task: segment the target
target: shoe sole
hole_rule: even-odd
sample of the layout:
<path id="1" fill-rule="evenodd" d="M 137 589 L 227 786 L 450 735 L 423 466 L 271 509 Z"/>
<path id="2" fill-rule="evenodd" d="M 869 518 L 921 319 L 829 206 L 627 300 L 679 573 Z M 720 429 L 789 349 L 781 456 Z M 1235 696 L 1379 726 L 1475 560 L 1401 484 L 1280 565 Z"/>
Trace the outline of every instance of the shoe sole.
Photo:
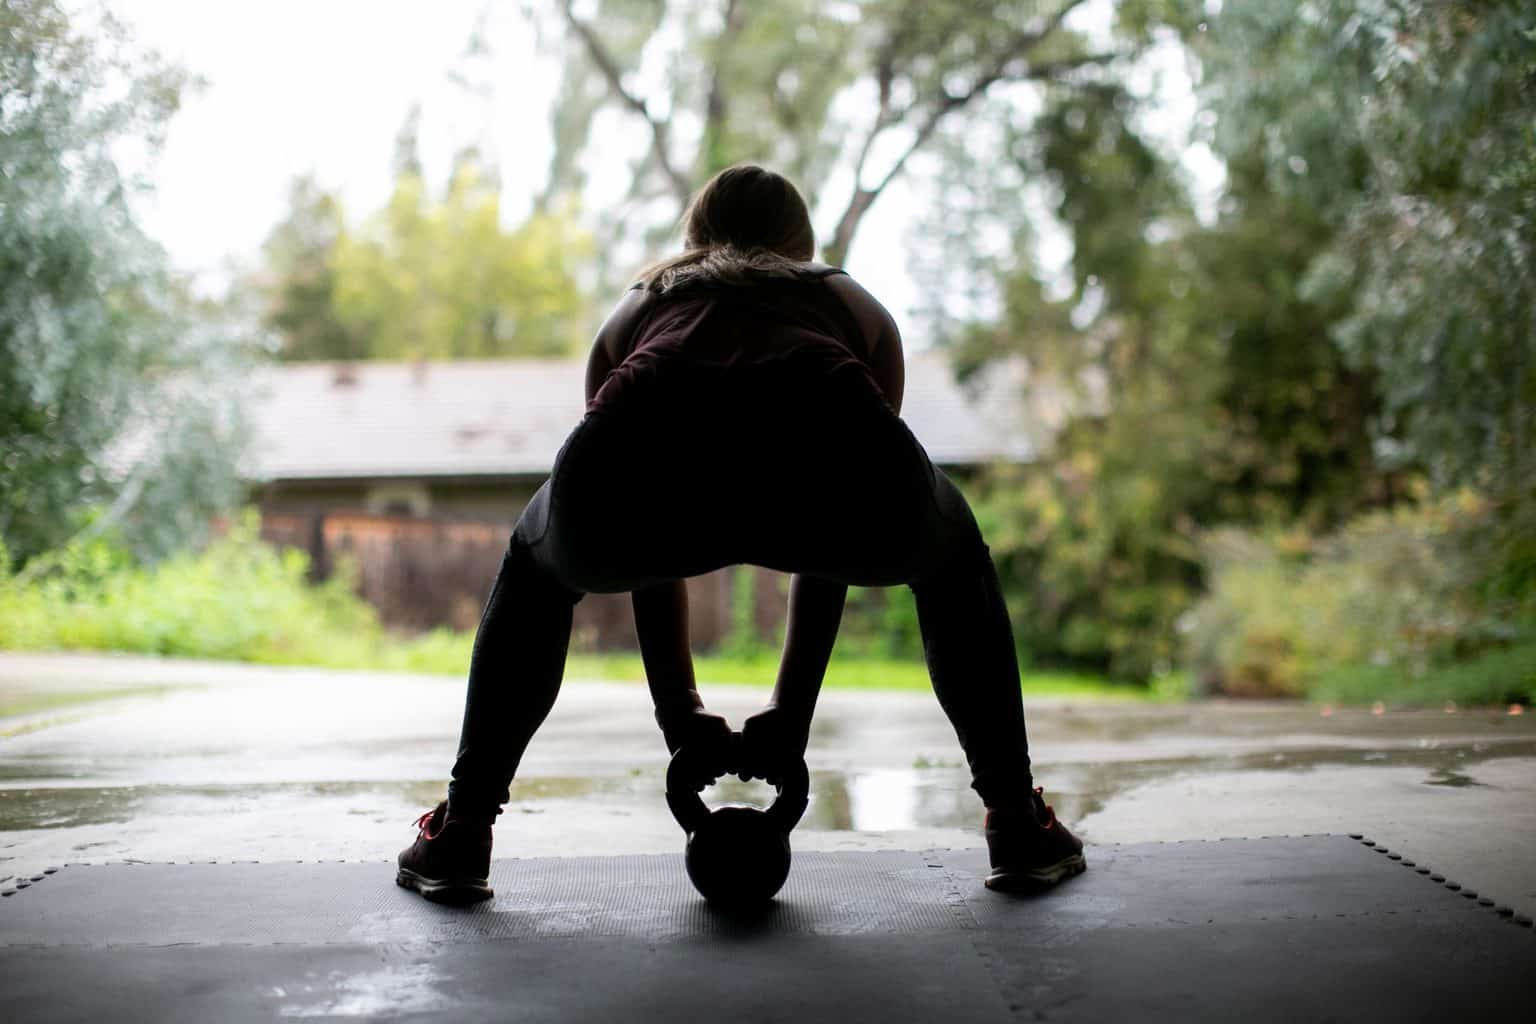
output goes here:
<path id="1" fill-rule="evenodd" d="M 431 902 L 454 906 L 471 905 L 492 898 L 494 894 L 486 879 L 453 879 L 445 880 L 428 878 L 402 866 L 398 871 L 396 881 L 399 886 L 415 891 Z"/>
<path id="2" fill-rule="evenodd" d="M 1006 893 L 1033 893 L 1043 891 L 1085 871 L 1087 865 L 1083 855 L 1078 854 L 1043 868 L 1027 869 L 994 869 L 983 884 L 990 890 Z"/>

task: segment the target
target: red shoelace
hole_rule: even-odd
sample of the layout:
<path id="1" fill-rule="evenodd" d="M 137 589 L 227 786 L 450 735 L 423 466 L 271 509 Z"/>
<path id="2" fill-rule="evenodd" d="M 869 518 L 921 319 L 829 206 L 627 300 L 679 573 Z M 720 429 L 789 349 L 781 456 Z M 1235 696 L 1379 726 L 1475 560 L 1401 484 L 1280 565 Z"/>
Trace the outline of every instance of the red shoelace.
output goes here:
<path id="1" fill-rule="evenodd" d="M 1048 829 L 1054 826 L 1056 822 L 1056 816 L 1053 807 L 1044 801 L 1043 794 L 1043 787 L 1036 787 L 1033 792 L 1037 798 L 1040 805 L 1044 807 L 1046 814 L 1046 820 L 1042 823 L 1042 827 Z"/>

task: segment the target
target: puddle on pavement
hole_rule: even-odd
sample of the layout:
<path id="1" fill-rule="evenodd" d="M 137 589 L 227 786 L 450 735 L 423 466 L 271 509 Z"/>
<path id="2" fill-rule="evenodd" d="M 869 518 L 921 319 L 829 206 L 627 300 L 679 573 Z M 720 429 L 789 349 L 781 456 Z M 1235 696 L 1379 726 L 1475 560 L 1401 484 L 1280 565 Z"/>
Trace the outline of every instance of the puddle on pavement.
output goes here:
<path id="1" fill-rule="evenodd" d="M 305 859 L 312 857 L 387 860 L 412 833 L 411 822 L 443 796 L 442 759 L 454 723 L 381 720 L 364 729 L 268 738 L 254 726 L 226 734 L 221 725 L 250 712 L 235 696 L 228 708 L 203 697 L 196 716 L 141 718 L 135 732 L 106 715 L 90 724 L 0 741 L 0 877 L 74 860 Z M 1346 708 L 1328 716 L 1302 706 L 1161 705 L 1104 707 L 1084 704 L 1030 707 L 1030 728 L 1047 797 L 1067 822 L 1083 821 L 1143 784 L 1245 773 L 1305 774 L 1349 767 L 1405 769 L 1424 794 L 1483 793 L 1479 765 L 1497 758 L 1536 758 L 1536 721 L 1491 713 L 1371 712 Z M 935 713 L 925 718 L 896 702 L 875 714 L 860 707 L 819 718 L 813 741 L 812 801 L 799 828 L 831 846 L 868 838 L 830 834 L 930 830 L 978 838 L 982 810 L 948 726 Z M 550 739 L 517 783 L 498 836 L 517 836 L 504 855 L 536 856 L 676 850 L 681 839 L 663 798 L 665 768 L 652 739 L 593 711 Z M 767 787 L 728 779 L 705 796 L 708 802 L 768 802 Z M 362 1006 L 353 993 L 316 990 L 293 1009 Z"/>
<path id="2" fill-rule="evenodd" d="M 313 815 L 323 806 L 337 821 L 336 829 L 346 831 L 348 818 L 363 826 L 397 822 L 433 805 L 444 793 L 440 782 L 335 782 L 189 786 L 176 785 L 76 786 L 58 778 L 43 779 L 41 764 L 6 766 L 0 789 L 0 832 L 64 829 L 170 819 L 214 819 L 233 815 L 258 814 L 280 820 L 286 813 Z M 1118 794 L 1142 784 L 1181 775 L 1277 770 L 1303 773 L 1315 768 L 1401 766 L 1423 769 L 1425 785 L 1457 788 L 1476 785 L 1475 765 L 1491 758 L 1536 757 L 1535 739 L 1500 742 L 1427 740 L 1418 746 L 1383 750 L 1336 748 L 1255 752 L 1247 755 L 1044 765 L 1039 770 L 1049 798 L 1065 820 L 1078 820 L 1098 810 Z M 968 786 L 967 772 L 959 762 L 934 763 L 918 758 L 912 768 L 855 772 L 813 771 L 812 800 L 800 827 L 809 830 L 874 832 L 911 829 L 979 828 L 980 804 Z M 529 776 L 515 781 L 507 814 L 664 815 L 664 771 L 648 767 L 619 774 L 583 776 Z M 729 777 L 705 793 L 706 802 L 767 803 L 773 794 L 763 783 L 744 783 Z"/>

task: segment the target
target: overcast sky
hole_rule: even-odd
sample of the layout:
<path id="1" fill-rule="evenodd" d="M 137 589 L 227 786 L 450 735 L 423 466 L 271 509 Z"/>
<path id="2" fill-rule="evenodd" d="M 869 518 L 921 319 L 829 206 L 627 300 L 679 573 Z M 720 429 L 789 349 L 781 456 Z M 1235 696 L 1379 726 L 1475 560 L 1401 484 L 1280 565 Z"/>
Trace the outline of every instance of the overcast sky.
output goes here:
<path id="1" fill-rule="evenodd" d="M 519 217 L 543 180 L 551 146 L 547 117 L 559 70 L 540 54 L 515 2 L 499 3 L 494 25 L 496 108 L 490 112 L 449 80 L 485 0 L 267 0 L 258 4 L 179 0 L 116 0 L 107 6 L 134 27 L 138 41 L 207 79 L 175 117 L 153 175 L 159 190 L 140 211 L 146 228 L 166 245 L 178 267 L 198 274 L 208 288 L 220 285 L 231 261 L 251 264 L 264 237 L 284 212 L 287 187 L 294 176 L 313 171 L 323 185 L 339 191 L 353 216 L 377 209 L 389 195 L 392 143 L 405 113 L 415 101 L 423 105 L 422 143 L 428 178 L 441 178 L 456 147 L 489 133 L 503 172 L 505 212 Z M 849 268 L 902 319 L 916 299 L 903 254 L 912 198 L 906 188 L 895 188 L 882 197 L 866 220 L 848 261 Z M 1173 83 L 1164 122 L 1176 143 L 1192 111 L 1187 83 Z M 842 188 L 827 190 L 832 205 L 846 198 Z"/>
<path id="2" fill-rule="evenodd" d="M 172 123 L 153 175 L 159 190 L 141 209 L 145 227 L 166 245 L 177 265 L 216 285 L 229 259 L 249 261 L 284 210 L 287 185 L 295 175 L 313 170 L 324 185 L 339 190 L 353 214 L 374 210 L 388 197 L 393 139 L 410 104 L 423 103 L 423 151 L 429 177 L 442 176 L 456 146 L 479 137 L 490 117 L 447 77 L 468 39 L 483 0 L 437 0 L 431 5 L 383 0 L 273 0 L 258 4 L 230 4 L 188 0 L 121 0 L 110 7 L 134 27 L 138 40 L 206 78 L 207 85 L 190 96 Z M 551 144 L 546 116 L 558 75 L 552 62 L 536 53 L 532 32 L 509 2 L 495 27 L 499 95 L 493 129 L 503 176 L 508 214 L 519 216 L 544 178 Z M 891 305 L 903 308 L 910 289 L 899 253 L 902 230 L 899 193 L 874 211 L 849 262 L 875 291 L 891 294 Z"/>

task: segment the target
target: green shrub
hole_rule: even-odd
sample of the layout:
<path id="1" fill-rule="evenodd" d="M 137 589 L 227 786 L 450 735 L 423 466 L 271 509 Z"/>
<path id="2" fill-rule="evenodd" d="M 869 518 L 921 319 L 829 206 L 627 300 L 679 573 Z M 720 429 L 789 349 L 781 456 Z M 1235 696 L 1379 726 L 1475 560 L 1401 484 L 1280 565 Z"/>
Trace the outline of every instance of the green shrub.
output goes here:
<path id="1" fill-rule="evenodd" d="M 719 644 L 719 653 L 735 658 L 749 658 L 767 654 L 773 648 L 770 640 L 758 627 L 756 606 L 758 571 L 756 567 L 742 565 L 730 569 L 730 628 Z"/>
<path id="2" fill-rule="evenodd" d="M 908 586 L 884 588 L 850 587 L 838 635 L 836 651 L 842 655 L 914 661 L 923 659 L 923 649 L 914 596 Z"/>
<path id="3" fill-rule="evenodd" d="M 1354 664 L 1325 669 L 1308 689 L 1312 699 L 1342 703 L 1368 703 L 1378 701 L 1395 706 L 1433 706 L 1449 700 L 1459 705 L 1528 704 L 1536 699 L 1536 643 L 1522 643 L 1508 648 L 1490 651 L 1467 662 L 1431 667 L 1416 674 L 1388 666 Z"/>
<path id="4" fill-rule="evenodd" d="M 345 565 L 327 583 L 310 583 L 304 553 L 273 548 L 260 541 L 258 517 L 247 513 L 222 538 L 149 567 L 137 563 L 119 546 L 103 538 L 34 559 L 22 573 L 12 572 L 4 548 L 0 545 L 0 650 L 96 650 L 356 669 L 379 669 L 464 677 L 469 664 L 474 634 L 440 629 L 408 637 L 385 632 L 372 608 L 355 595 Z M 875 604 L 863 592 L 854 630 L 839 641 L 826 683 L 834 688 L 929 689 L 909 591 L 899 588 L 883 592 L 889 599 Z M 695 659 L 699 679 L 706 684 L 772 685 L 778 666 L 778 647 L 746 629 L 751 620 L 743 613 L 735 622 L 744 650 L 715 652 Z M 1027 672 L 1023 688 L 1036 695 L 1119 698 L 1145 696 L 1095 677 L 1068 673 Z M 643 680 L 642 660 L 635 654 L 572 654 L 567 663 L 567 678 Z M 738 596 L 751 595 L 752 573 L 739 573 Z"/>
<path id="5" fill-rule="evenodd" d="M 458 632 L 445 628 L 438 628 L 415 636 L 397 638 L 383 649 L 378 658 L 358 667 L 375 667 L 386 670 L 431 674 L 464 675 L 467 671 L 474 642 L 474 632 Z"/>
<path id="6" fill-rule="evenodd" d="M 1363 516 L 1333 536 L 1315 540 L 1295 533 L 1263 537 L 1234 530 L 1218 531 L 1206 538 L 1205 555 L 1210 589 L 1185 620 L 1186 656 L 1202 689 L 1235 695 L 1272 696 L 1369 694 L 1374 701 L 1394 679 L 1403 692 L 1428 693 L 1438 684 L 1465 693 L 1500 693 L 1502 684 L 1472 682 L 1484 657 L 1495 670 L 1512 665 L 1498 659 L 1536 635 L 1526 594 L 1506 584 L 1491 585 L 1508 577 L 1506 531 L 1496 528 L 1497 509 L 1485 500 L 1463 494 L 1433 502 Z"/>
<path id="7" fill-rule="evenodd" d="M 307 582 L 308 560 L 302 552 L 272 548 L 259 540 L 257 517 L 247 514 L 225 534 L 198 551 L 187 551 L 150 566 L 136 564 L 110 539 L 99 538 L 33 559 L 22 573 L 0 573 L 0 648 L 18 650 L 57 649 L 126 651 L 149 654 L 328 665 L 362 664 L 374 659 L 385 635 L 372 608 L 355 596 L 345 568 L 321 585 Z"/>

